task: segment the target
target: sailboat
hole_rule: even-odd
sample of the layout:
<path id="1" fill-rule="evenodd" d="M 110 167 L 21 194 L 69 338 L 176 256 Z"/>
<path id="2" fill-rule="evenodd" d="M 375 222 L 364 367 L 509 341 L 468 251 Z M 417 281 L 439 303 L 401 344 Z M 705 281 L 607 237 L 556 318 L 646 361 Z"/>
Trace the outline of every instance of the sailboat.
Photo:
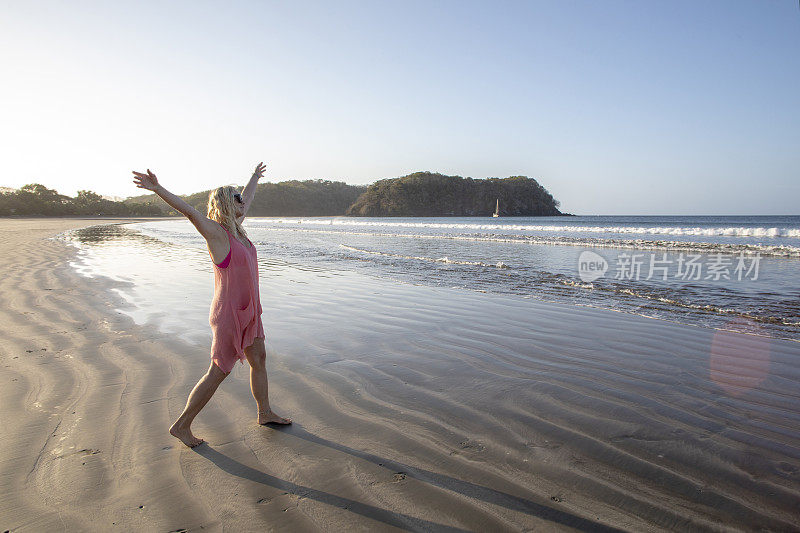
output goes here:
<path id="1" fill-rule="evenodd" d="M 492 216 L 495 217 L 499 217 L 499 199 L 497 199 L 497 202 L 496 209 Z"/>

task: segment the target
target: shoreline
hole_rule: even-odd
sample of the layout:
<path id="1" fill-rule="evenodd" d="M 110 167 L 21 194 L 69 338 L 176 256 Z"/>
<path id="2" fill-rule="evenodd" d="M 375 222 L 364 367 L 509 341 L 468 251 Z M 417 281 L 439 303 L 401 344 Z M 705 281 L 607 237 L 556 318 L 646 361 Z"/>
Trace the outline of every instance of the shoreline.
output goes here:
<path id="1" fill-rule="evenodd" d="M 69 268 L 70 246 L 46 238 L 64 230 L 64 219 L 34 219 L 0 223 L 7 253 L 17 260 L 0 277 L 6 308 L 0 322 L 6 344 L 0 353 L 6 387 L 0 393 L 3 438 L 2 476 L 9 491 L 0 501 L 5 528 L 100 530 L 119 525 L 140 529 L 253 528 L 254 523 L 287 530 L 348 528 L 494 530 L 533 528 L 595 530 L 603 527 L 651 531 L 680 528 L 707 529 L 763 524 L 786 531 L 797 518 L 799 460 L 797 434 L 780 421 L 800 418 L 796 404 L 799 348 L 784 341 L 764 345 L 742 333 L 713 338 L 717 330 L 610 315 L 606 309 L 580 311 L 554 304 L 485 293 L 455 294 L 447 289 L 339 280 L 340 291 L 321 284 L 302 287 L 303 293 L 265 313 L 271 403 L 278 412 L 295 420 L 287 429 L 257 427 L 245 369 L 235 369 L 197 419 L 194 430 L 209 443 L 191 451 L 166 432 L 196 381 L 209 366 L 208 350 L 147 329 L 114 309 L 110 280 L 82 277 Z M 701 352 L 716 342 L 727 355 L 716 365 L 730 395 L 700 375 L 715 368 Z M 772 354 L 761 382 L 754 385 L 763 364 L 736 353 L 737 345 Z M 748 425 L 747 415 L 761 423 L 760 432 Z M 478 302 L 494 321 L 482 320 Z M 70 221 L 96 226 L 96 218 Z M 780 366 L 781 376 L 773 376 L 768 365 Z M 760 511 L 745 503 L 756 496 Z M 637 363 L 648 351 L 658 354 Z"/>
<path id="2" fill-rule="evenodd" d="M 699 327 L 706 330 L 731 332 L 800 343 L 800 338 L 791 336 L 794 332 L 778 329 L 770 329 L 769 325 L 775 323 L 764 319 L 764 317 L 751 315 L 743 310 L 721 309 L 711 310 L 689 305 L 683 305 L 677 302 L 670 302 L 675 307 L 672 311 L 661 308 L 654 315 L 652 311 L 641 311 L 633 307 L 621 308 L 593 301 L 570 301 L 568 297 L 560 300 L 554 298 L 551 293 L 534 294 L 516 293 L 499 290 L 476 289 L 465 285 L 457 289 L 484 294 L 492 294 L 522 299 L 529 299 L 546 304 L 564 305 L 608 311 L 690 327 Z M 409 280 L 392 277 L 390 282 L 408 284 L 414 286 L 424 286 L 434 289 L 448 287 L 444 285 L 419 283 Z M 393 234 L 377 234 L 382 236 L 389 235 L 397 237 L 440 238 L 436 236 Z M 636 296 L 645 303 L 657 300 L 656 298 L 640 294 Z M 781 326 L 793 326 L 796 324 L 784 321 Z M 308 232 L 312 230 L 291 228 L 294 231 Z M 699 319 L 708 318 L 708 322 L 694 323 Z M 326 230 L 313 230 L 313 233 L 326 233 Z M 689 308 L 693 314 L 680 314 Z M 464 237 L 447 237 L 456 240 L 464 240 Z M 366 274 L 374 279 L 382 279 L 373 274 Z M 364 233 L 364 235 L 377 235 L 374 233 Z M 121 222 L 125 224 L 136 222 Z"/>

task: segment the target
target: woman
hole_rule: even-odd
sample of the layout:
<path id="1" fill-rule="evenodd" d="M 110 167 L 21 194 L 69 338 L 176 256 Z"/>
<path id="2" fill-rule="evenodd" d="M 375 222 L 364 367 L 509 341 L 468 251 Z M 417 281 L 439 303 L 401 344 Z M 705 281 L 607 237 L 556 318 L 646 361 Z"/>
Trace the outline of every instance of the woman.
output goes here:
<path id="1" fill-rule="evenodd" d="M 205 442 L 192 434 L 190 427 L 194 418 L 210 399 L 220 384 L 231 371 L 235 363 L 246 358 L 250 366 L 250 381 L 252 392 L 258 407 L 258 424 L 271 423 L 290 424 L 292 419 L 282 418 L 271 410 L 268 398 L 268 386 L 265 362 L 266 354 L 264 342 L 265 337 L 261 316 L 256 250 L 241 225 L 254 197 L 256 185 L 266 168 L 262 161 L 257 167 L 245 189 L 240 193 L 228 185 L 209 192 L 207 217 L 159 184 L 156 176 L 148 168 L 147 173 L 133 172 L 135 186 L 154 192 L 172 207 L 187 217 L 205 239 L 214 266 L 215 292 L 209 319 L 213 334 L 210 367 L 191 392 L 184 410 L 169 432 L 191 448 Z"/>

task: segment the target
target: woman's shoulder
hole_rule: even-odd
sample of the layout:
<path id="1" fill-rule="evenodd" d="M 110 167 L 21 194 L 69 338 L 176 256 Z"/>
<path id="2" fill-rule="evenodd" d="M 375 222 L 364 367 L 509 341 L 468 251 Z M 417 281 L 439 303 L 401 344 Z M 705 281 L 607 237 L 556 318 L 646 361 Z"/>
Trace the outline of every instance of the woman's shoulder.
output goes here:
<path id="1" fill-rule="evenodd" d="M 223 225 L 217 221 L 212 219 L 208 219 L 214 224 L 219 228 L 220 228 L 225 231 L 228 235 L 230 235 L 230 231 Z"/>

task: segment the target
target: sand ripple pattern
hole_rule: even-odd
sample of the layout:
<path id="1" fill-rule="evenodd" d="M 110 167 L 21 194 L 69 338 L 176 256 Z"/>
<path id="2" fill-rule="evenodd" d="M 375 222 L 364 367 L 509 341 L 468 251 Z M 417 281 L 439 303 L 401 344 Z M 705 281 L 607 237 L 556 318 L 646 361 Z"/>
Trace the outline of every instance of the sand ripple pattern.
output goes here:
<path id="1" fill-rule="evenodd" d="M 194 429 L 211 444 L 192 451 L 178 448 L 165 430 L 208 363 L 207 347 L 181 344 L 158 332 L 157 324 L 137 325 L 116 312 L 110 280 L 81 278 L 66 268 L 70 255 L 64 243 L 39 240 L 56 229 L 43 221 L 40 226 L 0 226 L 19 258 L 0 278 L 4 298 L 2 364 L 4 449 L 2 476 L 10 490 L 0 502 L 0 516 L 14 528 L 33 530 L 176 530 L 397 531 L 664 531 L 795 530 L 800 518 L 800 343 L 681 325 L 601 310 L 487 294 L 384 282 L 359 275 L 307 273 L 301 286 L 278 276 L 263 277 L 271 402 L 296 423 L 285 429 L 257 427 L 245 368 L 235 369 L 200 416 Z"/>

